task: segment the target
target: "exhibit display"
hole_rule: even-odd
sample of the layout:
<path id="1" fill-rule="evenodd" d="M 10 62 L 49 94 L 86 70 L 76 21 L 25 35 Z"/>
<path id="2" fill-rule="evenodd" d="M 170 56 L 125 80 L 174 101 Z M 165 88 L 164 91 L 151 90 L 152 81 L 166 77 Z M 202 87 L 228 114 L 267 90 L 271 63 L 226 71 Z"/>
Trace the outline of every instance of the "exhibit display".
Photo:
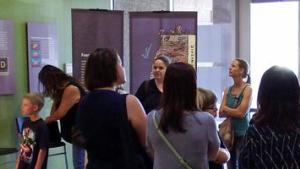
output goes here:
<path id="1" fill-rule="evenodd" d="M 72 55 L 73 65 L 73 76 L 77 79 L 84 85 L 84 75 L 86 62 L 89 54 L 97 48 L 112 48 L 116 49 L 119 54 L 121 59 L 123 60 L 123 11 L 116 11 L 92 9 L 88 10 L 84 9 L 72 9 L 72 49 L 73 57 Z"/>
<path id="2" fill-rule="evenodd" d="M 57 29 L 55 24 L 53 23 L 28 22 L 27 25 L 27 34 L 28 56 L 28 67 L 29 89 L 30 92 L 38 92 L 42 91 L 41 85 L 38 80 L 38 74 L 43 66 L 49 64 L 54 66 L 58 66 L 58 60 L 57 37 Z"/>
<path id="3" fill-rule="evenodd" d="M 197 54 L 196 50 L 197 42 L 197 12 L 176 12 L 159 11 L 155 12 L 130 12 L 130 79 L 131 93 L 135 93 L 139 85 L 145 80 L 151 78 L 151 67 L 153 58 L 162 55 L 167 56 L 174 62 L 183 62 L 191 64 L 196 68 L 196 58 Z"/>
<path id="4" fill-rule="evenodd" d="M 10 20 L 0 20 L 0 95 L 4 95 L 15 94 L 16 90 L 15 65 L 14 60 L 15 55 L 14 38 L 14 25 L 12 21 Z"/>

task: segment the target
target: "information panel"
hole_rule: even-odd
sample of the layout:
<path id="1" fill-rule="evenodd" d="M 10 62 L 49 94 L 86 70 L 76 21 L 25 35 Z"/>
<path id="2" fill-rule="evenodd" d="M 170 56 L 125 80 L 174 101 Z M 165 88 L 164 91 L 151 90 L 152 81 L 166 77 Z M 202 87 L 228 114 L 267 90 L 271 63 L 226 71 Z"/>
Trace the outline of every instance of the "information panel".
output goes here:
<path id="1" fill-rule="evenodd" d="M 42 92 L 42 87 L 38 80 L 38 75 L 40 71 L 43 66 L 49 64 L 58 67 L 58 61 L 57 38 L 57 32 L 56 25 L 52 23 L 29 22 L 27 25 L 28 60 L 28 64 L 29 92 Z"/>
<path id="2" fill-rule="evenodd" d="M 162 55 L 167 56 L 174 62 L 184 62 L 189 63 L 196 68 L 196 55 L 197 57 L 196 49 L 197 43 L 196 39 L 197 35 L 197 12 L 173 12 L 160 11 L 156 12 L 130 12 L 130 67 L 131 93 L 135 93 L 140 84 L 145 80 L 151 79 L 151 66 L 154 57 Z"/>
<path id="3" fill-rule="evenodd" d="M 72 9 L 72 41 L 73 63 L 73 76 L 77 79 L 84 85 L 84 75 L 86 62 L 91 52 L 92 52 L 97 48 L 114 48 L 119 54 L 123 61 L 123 11 L 96 10 Z"/>
<path id="4" fill-rule="evenodd" d="M 16 90 L 15 66 L 14 59 L 15 55 L 14 50 L 15 50 L 14 45 L 14 25 L 12 21 L 8 20 L 0 20 L 0 95 L 6 95 L 15 94 Z"/>

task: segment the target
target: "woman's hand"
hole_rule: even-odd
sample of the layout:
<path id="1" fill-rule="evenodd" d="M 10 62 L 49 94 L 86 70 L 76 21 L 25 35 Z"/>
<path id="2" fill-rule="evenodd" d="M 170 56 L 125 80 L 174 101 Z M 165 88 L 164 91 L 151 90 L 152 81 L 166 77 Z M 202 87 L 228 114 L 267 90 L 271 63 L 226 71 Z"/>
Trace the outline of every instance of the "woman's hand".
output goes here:
<path id="1" fill-rule="evenodd" d="M 244 91 L 243 94 L 244 95 L 242 100 L 240 104 L 240 105 L 235 108 L 231 108 L 227 106 L 226 105 L 227 101 L 227 97 L 226 96 L 228 92 L 228 89 L 225 89 L 221 105 L 219 110 L 219 114 L 222 118 L 222 116 L 227 116 L 239 118 L 243 118 L 249 109 L 251 104 L 252 96 L 252 88 L 249 86 L 247 86 Z"/>
<path id="2" fill-rule="evenodd" d="M 228 150 L 224 148 L 219 148 L 218 152 L 214 161 L 215 163 L 222 164 L 227 162 L 230 158 L 230 154 Z"/>
<path id="3" fill-rule="evenodd" d="M 224 105 L 221 105 L 219 109 L 219 116 L 226 116 L 227 115 L 225 111 Z"/>

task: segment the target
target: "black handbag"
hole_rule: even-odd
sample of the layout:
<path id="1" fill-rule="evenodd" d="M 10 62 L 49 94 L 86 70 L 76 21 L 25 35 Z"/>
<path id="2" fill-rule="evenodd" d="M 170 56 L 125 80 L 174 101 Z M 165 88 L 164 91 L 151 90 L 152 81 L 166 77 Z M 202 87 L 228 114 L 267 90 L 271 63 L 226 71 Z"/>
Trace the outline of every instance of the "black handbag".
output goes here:
<path id="1" fill-rule="evenodd" d="M 50 143 L 60 143 L 61 141 L 61 135 L 59 130 L 58 123 L 59 122 L 55 121 L 47 124 L 49 136 L 49 139 Z"/>

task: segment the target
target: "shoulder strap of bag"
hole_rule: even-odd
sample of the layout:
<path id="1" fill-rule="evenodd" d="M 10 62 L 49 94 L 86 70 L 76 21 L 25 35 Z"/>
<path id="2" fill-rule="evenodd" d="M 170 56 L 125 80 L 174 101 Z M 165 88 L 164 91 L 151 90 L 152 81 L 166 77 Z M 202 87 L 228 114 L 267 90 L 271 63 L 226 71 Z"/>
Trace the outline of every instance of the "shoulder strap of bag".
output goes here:
<path id="1" fill-rule="evenodd" d="M 240 97 L 243 93 L 246 87 L 250 86 L 249 85 L 247 82 L 242 89 L 237 95 L 236 97 Z M 230 88 L 229 86 L 228 93 L 226 94 L 230 94 L 232 90 L 233 86 L 231 86 Z"/>
<path id="2" fill-rule="evenodd" d="M 245 84 L 241 91 L 235 96 L 235 106 L 233 107 L 236 107 L 240 104 L 242 100 L 241 97 L 244 92 L 244 90 L 245 90 L 248 85 L 249 87 L 249 84 Z"/>
<path id="3" fill-rule="evenodd" d="M 158 126 L 155 116 L 156 112 L 155 111 L 152 117 L 153 122 L 156 129 L 158 133 L 161 138 L 165 143 L 168 147 L 173 153 L 181 164 L 185 169 L 192 169 L 192 168 L 182 157 L 176 150 L 164 135 L 160 129 L 159 130 Z"/>

